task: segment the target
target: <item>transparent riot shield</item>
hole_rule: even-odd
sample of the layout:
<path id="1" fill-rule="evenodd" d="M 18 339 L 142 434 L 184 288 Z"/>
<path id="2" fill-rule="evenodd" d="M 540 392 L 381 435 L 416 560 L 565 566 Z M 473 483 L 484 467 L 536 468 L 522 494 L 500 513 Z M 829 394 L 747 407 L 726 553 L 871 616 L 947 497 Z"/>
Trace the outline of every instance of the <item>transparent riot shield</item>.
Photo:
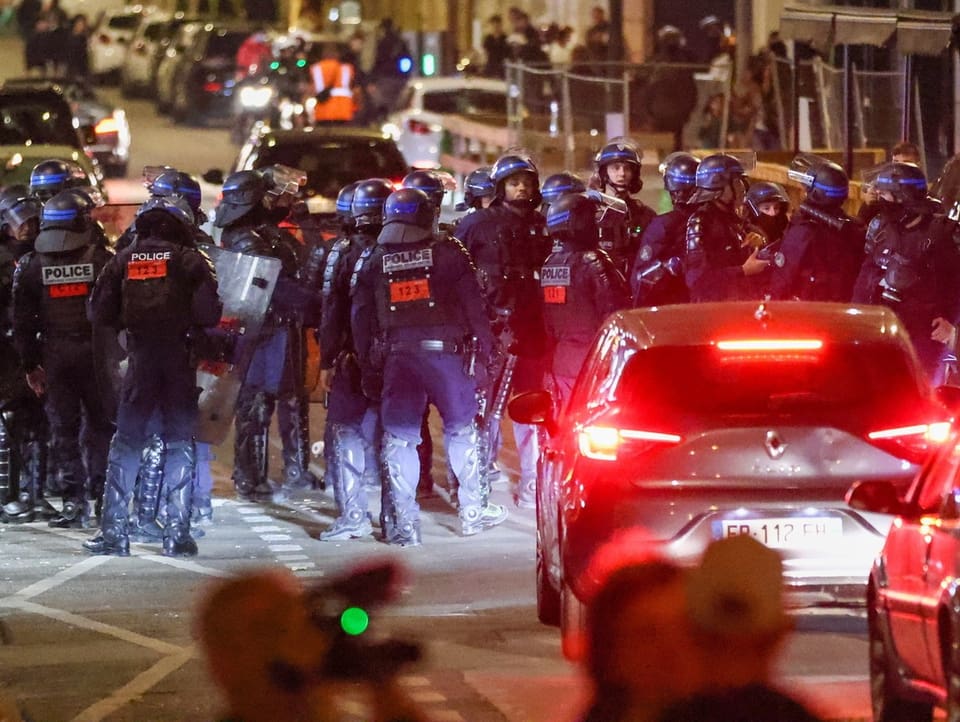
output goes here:
<path id="1" fill-rule="evenodd" d="M 200 390 L 197 440 L 214 444 L 222 443 L 229 432 L 238 395 L 254 351 L 256 339 L 266 314 L 281 267 L 280 259 L 236 253 L 214 246 L 206 245 L 201 248 L 210 256 L 216 268 L 219 294 L 224 309 L 218 332 L 207 335 L 215 342 L 203 345 L 197 376 L 197 384 Z"/>

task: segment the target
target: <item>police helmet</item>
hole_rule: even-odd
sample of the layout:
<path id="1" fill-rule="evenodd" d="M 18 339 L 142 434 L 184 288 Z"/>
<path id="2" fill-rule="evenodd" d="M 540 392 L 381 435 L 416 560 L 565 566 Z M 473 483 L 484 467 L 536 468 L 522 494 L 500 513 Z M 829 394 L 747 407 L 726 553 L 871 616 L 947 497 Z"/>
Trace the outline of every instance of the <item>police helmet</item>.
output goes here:
<path id="1" fill-rule="evenodd" d="M 575 173 L 564 171 L 552 175 L 546 178 L 543 183 L 541 189 L 544 204 L 552 204 L 564 195 L 583 193 L 586 189 L 586 185 Z"/>
<path id="2" fill-rule="evenodd" d="M 578 193 L 563 195 L 551 204 L 546 214 L 546 224 L 548 232 L 552 235 L 558 235 L 572 239 L 587 242 L 591 240 L 595 241 L 597 234 L 596 216 L 599 209 L 599 203 L 593 199 Z"/>
<path id="3" fill-rule="evenodd" d="M 8 220 L 4 217 L 7 211 L 18 204 L 29 195 L 29 191 L 26 185 L 20 184 L 16 184 L 7 187 L 0 191 L 0 225 L 8 225 Z"/>
<path id="4" fill-rule="evenodd" d="M 491 177 L 495 187 L 495 197 L 502 200 L 505 196 L 505 181 L 510 177 L 519 173 L 527 173 L 533 176 L 535 187 L 530 202 L 531 206 L 539 206 L 542 201 L 542 197 L 539 190 L 539 173 L 536 166 L 530 158 L 524 155 L 510 153 L 500 157 L 495 163 L 491 170 Z"/>
<path id="5" fill-rule="evenodd" d="M 751 184 L 746 194 L 745 201 L 750 211 L 756 216 L 760 216 L 759 206 L 764 203 L 775 202 L 781 205 L 780 211 L 785 211 L 789 205 L 789 201 L 785 189 L 780 185 L 776 183 L 764 181 L 760 181 Z"/>
<path id="6" fill-rule="evenodd" d="M 627 163 L 634 167 L 633 177 L 625 190 L 631 194 L 639 192 L 642 188 L 641 171 L 641 161 L 640 152 L 632 141 L 624 138 L 612 140 L 600 149 L 595 158 L 595 166 L 601 181 L 604 185 L 611 185 L 606 169 L 609 164 L 616 162 Z"/>
<path id="7" fill-rule="evenodd" d="M 379 244 L 392 244 L 411 243 L 424 240 L 432 236 L 435 211 L 432 202 L 425 192 L 416 188 L 402 188 L 388 195 L 384 205 L 384 225 L 378 239 Z"/>
<path id="8" fill-rule="evenodd" d="M 493 197 L 495 192 L 495 185 L 491 176 L 491 167 L 487 166 L 483 166 L 476 169 L 467 175 L 464 181 L 464 204 L 469 207 L 473 205 L 482 198 Z"/>
<path id="9" fill-rule="evenodd" d="M 91 239 L 91 225 L 89 215 L 92 205 L 87 198 L 86 202 L 80 195 L 67 190 L 62 190 L 42 205 L 40 216 L 40 231 L 35 244 L 36 250 L 41 253 L 57 253 L 78 249 L 88 244 Z"/>
<path id="10" fill-rule="evenodd" d="M 670 194 L 686 192 L 688 196 L 696 186 L 696 174 L 700 162 L 696 157 L 689 153 L 678 151 L 667 156 L 661 164 L 660 169 L 664 179 L 664 187 Z"/>
<path id="11" fill-rule="evenodd" d="M 879 168 L 873 181 L 874 188 L 879 192 L 885 191 L 891 193 L 895 202 L 908 206 L 917 205 L 926 201 L 928 188 L 926 177 L 918 165 L 910 163 L 889 162 Z"/>
<path id="12" fill-rule="evenodd" d="M 352 217 L 357 226 L 374 225 L 382 225 L 384 221 L 384 206 L 387 199 L 393 191 L 392 184 L 387 180 L 376 178 L 363 181 L 356 188 L 354 192 L 351 207 Z"/>
<path id="13" fill-rule="evenodd" d="M 37 197 L 43 202 L 47 201 L 60 191 L 72 184 L 74 180 L 85 175 L 80 167 L 75 164 L 57 159 L 50 159 L 39 163 L 31 170 L 29 190 L 31 194 Z"/>
<path id="14" fill-rule="evenodd" d="M 137 234 L 145 237 L 154 236 L 170 240 L 176 239 L 181 243 L 187 243 L 192 237 L 192 230 L 194 222 L 194 210 L 186 199 L 176 195 L 158 196 L 150 198 L 142 204 L 138 210 L 134 223 Z"/>
<path id="15" fill-rule="evenodd" d="M 15 236 L 19 228 L 25 223 L 32 220 L 39 220 L 42 204 L 39 200 L 29 195 L 27 186 L 18 184 L 6 188 L 0 194 L 0 227 L 11 235 Z"/>
<path id="16" fill-rule="evenodd" d="M 443 181 L 440 176 L 433 172 L 428 170 L 415 170 L 406 175 L 401 182 L 401 188 L 418 188 L 427 194 L 436 209 L 440 208 L 446 190 Z"/>
<path id="17" fill-rule="evenodd" d="M 695 176 L 695 183 L 696 189 L 690 200 L 691 204 L 714 200 L 722 195 L 724 189 L 734 184 L 738 179 L 746 184 L 746 175 L 742 164 L 735 156 L 724 153 L 718 153 L 706 157 L 699 163 Z"/>
<path id="18" fill-rule="evenodd" d="M 806 201 L 812 205 L 827 209 L 839 208 L 847 199 L 849 194 L 849 179 L 845 171 L 838 164 L 831 162 L 826 162 L 814 168 L 812 173 L 813 179 L 807 191 Z"/>
<path id="19" fill-rule="evenodd" d="M 150 194 L 157 197 L 178 196 L 185 199 L 194 212 L 200 209 L 202 198 L 201 188 L 197 180 L 187 173 L 171 169 L 163 172 L 150 184 L 149 189 Z"/>
<path id="20" fill-rule="evenodd" d="M 237 220 L 255 208 L 260 205 L 268 189 L 267 183 L 261 174 L 256 171 L 239 171 L 228 176 L 223 185 L 221 201 L 216 210 L 214 225 L 222 228 Z"/>
<path id="21" fill-rule="evenodd" d="M 336 213 L 338 218 L 343 222 L 352 222 L 352 205 L 354 194 L 361 181 L 354 181 L 342 187 L 339 192 L 336 201 Z"/>

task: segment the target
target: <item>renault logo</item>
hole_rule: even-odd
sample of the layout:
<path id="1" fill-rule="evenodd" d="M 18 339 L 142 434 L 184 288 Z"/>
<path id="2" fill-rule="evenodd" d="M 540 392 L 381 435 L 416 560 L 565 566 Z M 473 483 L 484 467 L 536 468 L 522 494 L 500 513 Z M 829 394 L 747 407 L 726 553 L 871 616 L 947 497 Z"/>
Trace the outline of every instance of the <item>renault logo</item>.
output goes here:
<path id="1" fill-rule="evenodd" d="M 787 445 L 775 430 L 769 430 L 766 434 L 764 445 L 767 452 L 771 459 L 779 459 L 785 452 Z"/>

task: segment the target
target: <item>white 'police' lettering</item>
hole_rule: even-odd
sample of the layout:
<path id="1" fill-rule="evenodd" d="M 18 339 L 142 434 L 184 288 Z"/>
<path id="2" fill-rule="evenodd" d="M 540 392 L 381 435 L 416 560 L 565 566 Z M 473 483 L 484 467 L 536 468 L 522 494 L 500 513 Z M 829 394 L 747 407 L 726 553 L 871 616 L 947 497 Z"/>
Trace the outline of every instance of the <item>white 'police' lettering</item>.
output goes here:
<path id="1" fill-rule="evenodd" d="M 77 264 L 58 266 L 47 266 L 42 268 L 42 281 L 45 286 L 73 283 L 91 283 L 95 280 L 93 264 L 88 263 L 86 264 Z"/>
<path id="2" fill-rule="evenodd" d="M 383 273 L 389 273 L 418 268 L 430 268 L 433 266 L 432 249 L 428 248 L 424 249 L 398 252 L 383 255 Z"/>
<path id="3" fill-rule="evenodd" d="M 569 286 L 571 277 L 570 266 L 543 266 L 541 273 L 541 286 Z"/>
<path id="4" fill-rule="evenodd" d="M 131 254 L 131 261 L 150 261 L 171 260 L 171 251 L 166 252 L 157 252 L 153 253 L 139 252 L 135 252 Z"/>

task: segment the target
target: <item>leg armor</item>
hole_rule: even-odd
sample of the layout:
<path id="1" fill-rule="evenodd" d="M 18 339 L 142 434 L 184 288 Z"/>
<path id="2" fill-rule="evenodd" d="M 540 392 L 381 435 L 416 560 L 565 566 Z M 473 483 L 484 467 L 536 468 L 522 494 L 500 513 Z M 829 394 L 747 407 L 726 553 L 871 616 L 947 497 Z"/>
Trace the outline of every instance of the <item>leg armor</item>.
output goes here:
<path id="1" fill-rule="evenodd" d="M 459 429 L 452 430 L 445 434 L 448 459 L 452 469 L 459 482 L 458 495 L 461 529 L 464 536 L 472 535 L 503 522 L 507 517 L 507 511 L 500 505 L 490 504 L 482 488 L 478 438 L 478 433 L 475 425 L 471 423 Z"/>
<path id="2" fill-rule="evenodd" d="M 137 528 L 132 533 L 141 541 L 160 540 L 163 536 L 163 522 L 159 511 L 160 491 L 162 482 L 165 457 L 165 449 L 163 440 L 155 434 L 150 439 L 142 455 L 135 495 L 133 520 Z"/>
<path id="3" fill-rule="evenodd" d="M 332 481 L 334 495 L 338 508 L 339 514 L 332 527 L 319 535 L 322 541 L 335 541 L 361 537 L 372 533 L 372 526 L 368 517 L 366 492 L 363 488 L 364 452 L 363 441 L 358 429 L 348 425 L 334 424 L 330 430 L 332 445 L 331 464 L 328 468 L 328 475 Z"/>
<path id="4" fill-rule="evenodd" d="M 191 557 L 197 554 L 197 545 L 190 533 L 192 490 L 196 464 L 194 445 L 192 441 L 178 441 L 167 444 L 165 462 L 163 471 L 166 520 L 163 536 L 162 555 L 172 557 Z"/>
<path id="5" fill-rule="evenodd" d="M 93 554 L 125 556 L 129 555 L 128 521 L 130 504 L 133 495 L 136 477 L 139 470 L 143 443 L 124 438 L 119 432 L 114 436 L 109 452 L 101 524 L 101 534 L 83 543 L 84 548 Z"/>
<path id="6" fill-rule="evenodd" d="M 419 478 L 419 461 L 414 443 L 386 431 L 383 438 L 382 459 L 382 473 L 390 498 L 390 517 L 385 518 L 388 543 L 403 546 L 416 546 L 421 543 L 419 513 L 419 507 L 416 501 L 416 485 Z"/>

